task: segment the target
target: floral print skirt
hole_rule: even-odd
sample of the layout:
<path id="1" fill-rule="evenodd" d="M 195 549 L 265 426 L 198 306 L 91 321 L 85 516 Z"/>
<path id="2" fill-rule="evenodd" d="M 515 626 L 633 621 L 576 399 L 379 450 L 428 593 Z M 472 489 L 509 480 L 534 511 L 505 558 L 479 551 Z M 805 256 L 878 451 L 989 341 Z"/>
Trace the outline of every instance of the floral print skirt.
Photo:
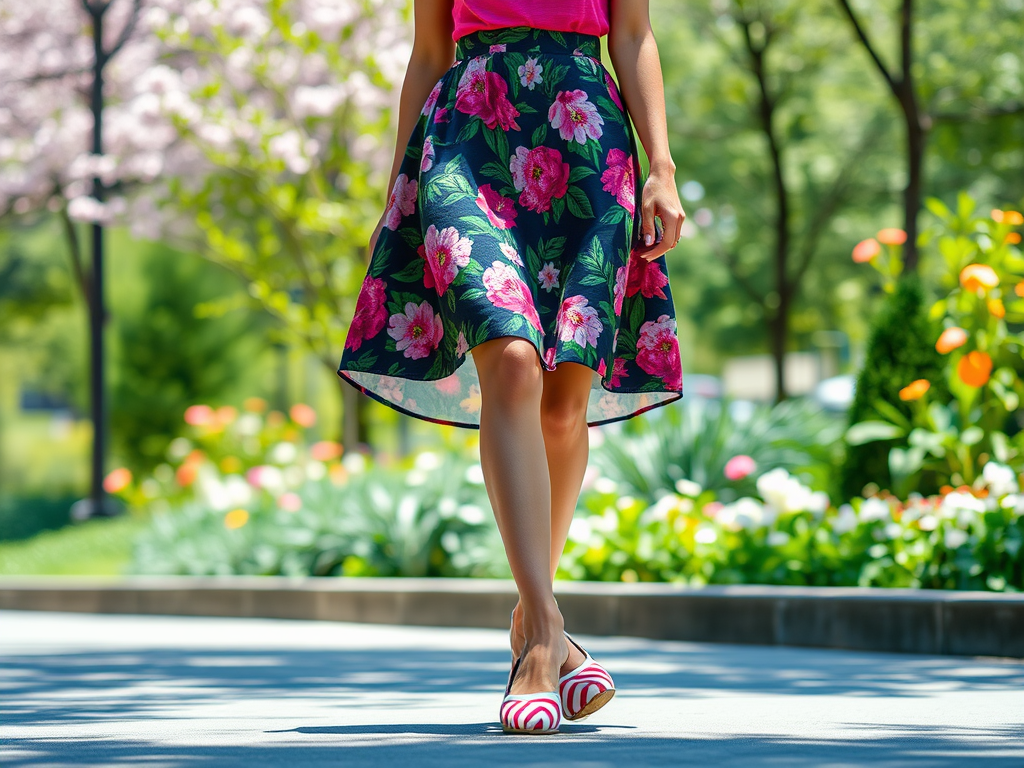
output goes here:
<path id="1" fill-rule="evenodd" d="M 404 413 L 429 421 L 477 429 L 482 398 L 472 348 L 492 338 L 513 336 L 532 341 L 546 371 L 568 361 L 585 365 L 595 372 L 586 416 L 589 426 L 619 420 L 682 398 L 682 375 L 675 318 L 664 256 L 650 262 L 630 253 L 639 225 L 640 166 L 634 135 L 615 83 L 601 62 L 599 37 L 519 27 L 473 33 L 457 40 L 455 63 L 431 91 L 410 139 L 385 212 L 385 224 L 371 257 L 344 346 L 339 375 L 369 396 Z"/>

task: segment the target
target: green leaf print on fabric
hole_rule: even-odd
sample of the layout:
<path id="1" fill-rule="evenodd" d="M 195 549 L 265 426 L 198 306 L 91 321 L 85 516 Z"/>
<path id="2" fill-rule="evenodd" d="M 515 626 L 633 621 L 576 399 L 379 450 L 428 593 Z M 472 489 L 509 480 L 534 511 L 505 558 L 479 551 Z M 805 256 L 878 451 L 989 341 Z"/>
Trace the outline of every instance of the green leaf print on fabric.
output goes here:
<path id="1" fill-rule="evenodd" d="M 566 198 L 570 213 L 579 219 L 591 219 L 595 218 L 593 210 L 585 192 L 577 186 L 569 186 Z"/>

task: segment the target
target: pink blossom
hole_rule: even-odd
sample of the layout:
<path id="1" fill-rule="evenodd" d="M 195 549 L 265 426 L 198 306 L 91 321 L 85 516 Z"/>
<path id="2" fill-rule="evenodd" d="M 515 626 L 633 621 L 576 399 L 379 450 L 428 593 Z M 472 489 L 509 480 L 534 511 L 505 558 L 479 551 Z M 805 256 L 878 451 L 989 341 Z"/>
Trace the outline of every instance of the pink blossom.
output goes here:
<path id="1" fill-rule="evenodd" d="M 554 267 L 553 262 L 547 262 L 538 273 L 538 278 L 543 289 L 549 292 L 553 289 L 558 288 L 559 284 L 558 278 L 560 270 Z"/>
<path id="2" fill-rule="evenodd" d="M 440 95 L 441 81 L 439 80 L 434 86 L 429 95 L 421 111 L 421 115 L 427 115 L 433 108 L 436 104 Z"/>
<path id="3" fill-rule="evenodd" d="M 424 173 L 428 171 L 433 167 L 435 155 L 435 150 L 432 141 L 432 137 L 427 136 L 424 142 L 421 159 L 420 172 Z"/>
<path id="4" fill-rule="evenodd" d="M 616 269 L 615 284 L 613 292 L 614 302 L 614 312 L 616 316 L 621 315 L 624 296 L 625 296 L 628 268 L 628 263 Z"/>
<path id="5" fill-rule="evenodd" d="M 520 77 L 520 82 L 522 86 L 526 87 L 530 90 L 534 90 L 536 84 L 543 82 L 542 74 L 543 72 L 543 66 L 539 65 L 536 58 L 531 57 L 526 59 L 525 65 L 520 65 L 517 70 Z"/>
<path id="6" fill-rule="evenodd" d="M 597 339 L 603 328 L 596 308 L 590 306 L 587 298 L 581 294 L 566 298 L 562 303 L 557 320 L 558 337 L 564 341 L 572 341 L 584 348 L 589 345 L 596 347 Z"/>
<path id="7" fill-rule="evenodd" d="M 492 44 L 489 49 L 489 53 L 493 54 L 506 52 L 507 44 Z"/>
<path id="8" fill-rule="evenodd" d="M 412 360 L 427 357 L 432 350 L 437 348 L 443 336 L 443 324 L 440 316 L 435 314 L 428 301 L 424 301 L 418 306 L 412 302 L 406 303 L 404 312 L 394 313 L 389 319 L 389 335 L 396 340 L 396 349 Z"/>
<path id="9" fill-rule="evenodd" d="M 599 362 L 597 373 L 603 378 L 607 370 L 606 360 L 603 357 Z"/>
<path id="10" fill-rule="evenodd" d="M 519 253 L 515 247 L 505 243 L 500 243 L 499 247 L 501 251 L 509 260 L 511 262 L 521 267 L 525 265 Z"/>
<path id="11" fill-rule="evenodd" d="M 556 366 L 555 360 L 556 356 L 556 349 L 553 347 L 547 349 L 544 353 L 543 359 L 548 369 L 554 369 Z"/>
<path id="12" fill-rule="evenodd" d="M 403 216 L 411 215 L 415 210 L 418 186 L 418 181 L 409 179 L 406 174 L 400 174 L 396 180 L 385 213 L 385 226 L 392 231 L 398 230 Z"/>
<path id="13" fill-rule="evenodd" d="M 529 287 L 518 275 L 514 269 L 499 261 L 495 261 L 483 273 L 482 280 L 487 290 L 486 295 L 494 306 L 505 308 L 524 316 L 534 328 L 543 332 L 540 320 Z"/>
<path id="14" fill-rule="evenodd" d="M 448 395 L 454 395 L 460 392 L 461 388 L 461 383 L 457 374 L 453 374 L 446 377 L 439 379 L 435 382 L 435 387 L 440 393 Z"/>
<path id="15" fill-rule="evenodd" d="M 455 227 L 447 227 L 439 232 L 432 223 L 427 230 L 424 244 L 418 248 L 418 252 L 425 260 L 428 268 L 425 272 L 425 287 L 436 287 L 438 295 L 442 297 L 457 275 L 460 267 L 464 267 L 469 263 L 472 246 L 472 240 L 461 236 Z"/>
<path id="16" fill-rule="evenodd" d="M 724 474 L 727 479 L 735 481 L 742 479 L 748 476 L 756 469 L 756 463 L 750 456 L 741 454 L 734 456 L 728 460 L 724 468 Z"/>
<path id="17" fill-rule="evenodd" d="M 354 351 L 359 349 L 363 341 L 377 335 L 383 328 L 387 319 L 385 281 L 366 274 L 357 301 L 353 318 L 344 346 Z"/>
<path id="18" fill-rule="evenodd" d="M 675 321 L 666 314 L 662 314 L 656 321 L 648 321 L 641 325 L 637 345 L 637 365 L 645 372 L 660 377 L 668 389 L 679 390 L 682 385 L 682 372 L 677 338 L 675 332 Z"/>
<path id="19" fill-rule="evenodd" d="M 460 329 L 457 341 L 455 352 L 457 357 L 461 357 L 465 355 L 469 348 L 468 342 L 464 333 L 465 332 Z"/>
<path id="20" fill-rule="evenodd" d="M 475 57 L 468 65 L 458 85 L 455 108 L 459 111 L 480 118 L 490 130 L 500 126 L 504 131 L 521 129 L 515 120 L 520 114 L 507 98 L 508 85 L 500 75 L 486 70 L 487 62 L 486 57 Z"/>
<path id="21" fill-rule="evenodd" d="M 624 109 L 616 84 L 608 72 L 606 71 L 604 76 L 606 84 L 609 90 L 609 94 L 614 102 L 620 110 Z"/>
<path id="22" fill-rule="evenodd" d="M 202 426 L 211 422 L 213 418 L 214 414 L 213 410 L 210 406 L 201 404 L 188 407 L 185 411 L 184 416 L 184 421 L 188 424 L 194 426 Z"/>
<path id="23" fill-rule="evenodd" d="M 449 121 L 449 112 L 447 108 L 441 108 L 435 112 L 433 122 L 436 124 L 447 122 Z"/>
<path id="24" fill-rule="evenodd" d="M 625 359 L 620 357 L 613 360 L 613 367 L 610 379 L 610 383 L 613 388 L 618 388 L 621 384 L 621 379 L 628 377 L 628 373 L 626 371 L 626 363 Z"/>
<path id="25" fill-rule="evenodd" d="M 277 501 L 278 505 L 282 510 L 293 513 L 298 512 L 302 507 L 302 499 L 295 493 L 290 491 L 279 496 Z"/>
<path id="26" fill-rule="evenodd" d="M 617 202 L 629 212 L 630 216 L 634 215 L 635 207 L 635 167 L 633 157 L 617 148 L 612 148 L 608 153 L 606 163 L 608 167 L 602 174 L 601 178 L 604 190 L 616 197 Z"/>
<path id="27" fill-rule="evenodd" d="M 552 198 L 562 198 L 567 193 L 570 170 L 569 164 L 563 162 L 561 153 L 556 149 L 544 146 L 528 150 L 522 146 L 518 146 L 514 155 L 510 157 L 510 164 L 515 190 L 520 191 L 519 204 L 530 210 L 540 213 L 550 211 Z"/>
<path id="28" fill-rule="evenodd" d="M 626 296 L 631 297 L 639 291 L 644 298 L 657 297 L 663 299 L 668 299 L 662 288 L 670 282 L 662 270 L 657 260 L 647 260 L 632 252 L 628 266 L 628 273 L 626 289 Z"/>
<path id="29" fill-rule="evenodd" d="M 559 130 L 561 138 L 566 141 L 574 141 L 583 144 L 589 139 L 599 140 L 603 133 L 601 126 L 604 122 L 595 105 L 589 101 L 585 91 L 577 89 L 572 91 L 560 91 L 548 111 L 548 118 L 552 127 Z"/>
<path id="30" fill-rule="evenodd" d="M 492 188 L 490 184 L 480 186 L 478 195 L 475 201 L 477 205 L 486 215 L 491 224 L 498 229 L 509 229 L 515 225 L 514 221 L 518 213 L 513 200 L 502 196 Z"/>

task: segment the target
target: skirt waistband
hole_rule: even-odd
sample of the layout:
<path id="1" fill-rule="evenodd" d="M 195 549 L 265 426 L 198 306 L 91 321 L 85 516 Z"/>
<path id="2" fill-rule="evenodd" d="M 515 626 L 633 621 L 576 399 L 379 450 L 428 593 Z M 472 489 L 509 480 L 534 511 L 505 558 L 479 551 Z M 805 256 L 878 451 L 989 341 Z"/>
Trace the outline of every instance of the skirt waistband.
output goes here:
<path id="1" fill-rule="evenodd" d="M 456 59 L 463 60 L 472 57 L 504 52 L 521 54 L 572 55 L 591 57 L 600 61 L 601 57 L 600 37 L 572 32 L 559 32 L 523 26 L 489 30 L 483 30 L 465 35 L 456 41 Z"/>

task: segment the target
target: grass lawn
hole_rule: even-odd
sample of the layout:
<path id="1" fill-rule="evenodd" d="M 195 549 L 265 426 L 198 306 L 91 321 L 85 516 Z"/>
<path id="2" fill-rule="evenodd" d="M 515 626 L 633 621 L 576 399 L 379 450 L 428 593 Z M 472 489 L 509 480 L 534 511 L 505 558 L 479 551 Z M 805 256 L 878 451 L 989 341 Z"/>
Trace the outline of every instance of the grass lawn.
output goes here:
<path id="1" fill-rule="evenodd" d="M 111 519 L 100 519 L 70 526 L 54 531 L 45 531 L 27 540 L 0 543 L 0 575 L 119 575 L 125 571 L 131 559 L 135 535 L 146 526 L 147 520 L 128 515 Z"/>

